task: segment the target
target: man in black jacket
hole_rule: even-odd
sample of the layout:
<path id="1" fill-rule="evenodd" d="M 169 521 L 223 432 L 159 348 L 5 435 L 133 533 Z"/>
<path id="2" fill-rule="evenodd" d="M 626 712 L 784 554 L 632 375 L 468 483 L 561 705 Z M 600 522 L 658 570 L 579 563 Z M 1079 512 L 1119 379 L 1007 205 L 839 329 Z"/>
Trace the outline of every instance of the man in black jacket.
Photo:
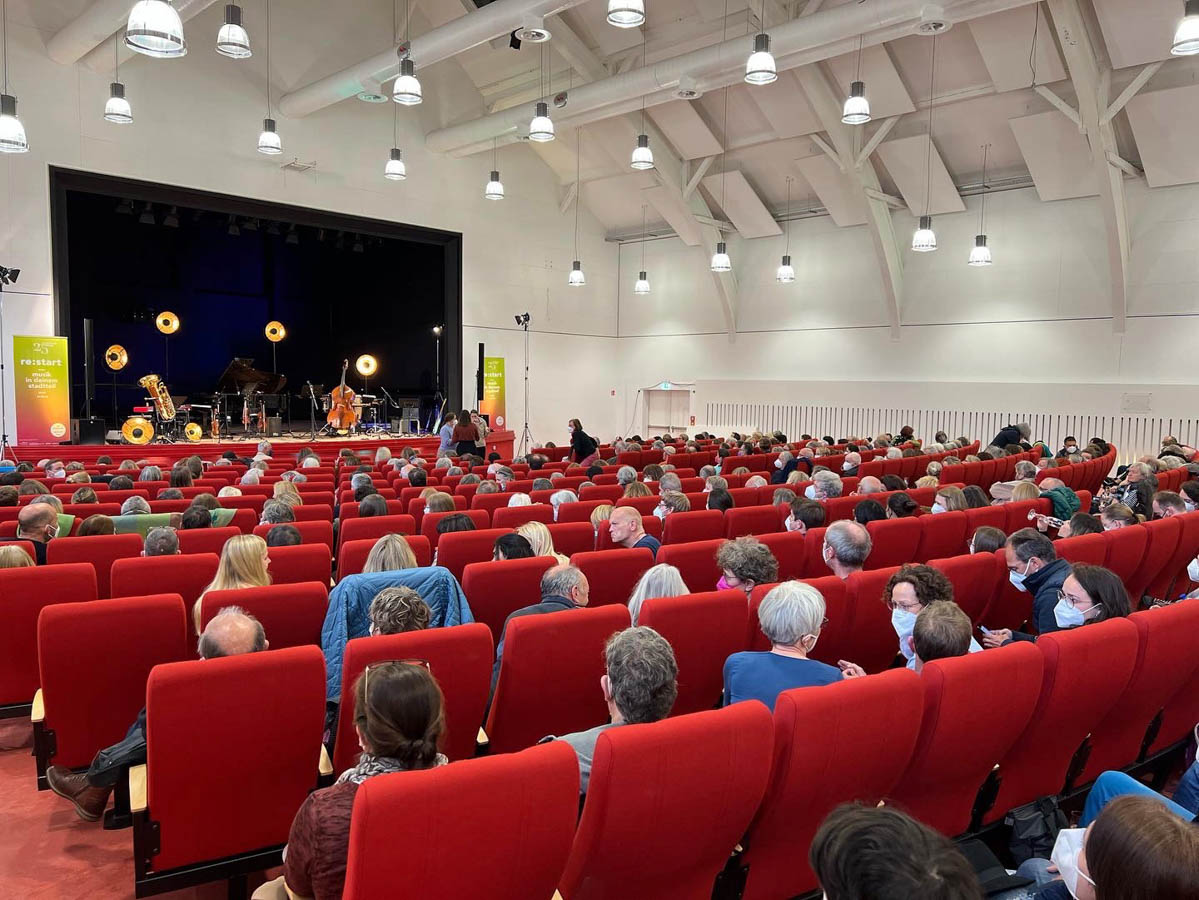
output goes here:
<path id="1" fill-rule="evenodd" d="M 1027 444 L 1031 434 L 1030 424 L 1026 423 L 1008 424 L 997 434 L 991 443 L 994 447 L 1005 448 L 1011 444 Z"/>
<path id="2" fill-rule="evenodd" d="M 587 607 L 589 599 L 589 587 L 587 579 L 582 571 L 570 564 L 559 564 L 547 570 L 541 579 L 541 602 L 515 610 L 506 618 L 501 635 L 506 631 L 507 622 L 514 618 L 530 615 L 548 614 Z M 504 648 L 504 639 L 502 636 L 496 650 L 496 659 L 493 670 L 491 689 L 493 694 L 499 676 Z"/>
<path id="3" fill-rule="evenodd" d="M 1009 536 L 1005 545 L 1005 556 L 1010 579 L 1017 588 L 1033 595 L 1032 619 L 1040 634 L 1061 630 L 1054 615 L 1059 593 L 1065 580 L 1072 573 L 1069 561 L 1057 558 L 1052 541 L 1034 528 L 1023 528 Z M 985 636 L 984 646 L 997 646 L 1013 638 L 1012 632 L 1005 630 L 996 630 Z"/>

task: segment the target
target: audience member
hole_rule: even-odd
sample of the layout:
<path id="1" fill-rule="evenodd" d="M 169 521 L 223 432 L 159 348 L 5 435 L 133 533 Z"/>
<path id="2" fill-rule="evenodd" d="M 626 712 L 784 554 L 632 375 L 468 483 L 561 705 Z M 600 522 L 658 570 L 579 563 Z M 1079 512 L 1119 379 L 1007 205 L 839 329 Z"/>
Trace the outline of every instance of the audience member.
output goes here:
<path id="1" fill-rule="evenodd" d="M 413 568 L 417 568 L 417 560 L 408 542 L 403 536 L 394 533 L 381 536 L 372 547 L 364 564 L 363 573 L 374 573 Z"/>
<path id="2" fill-rule="evenodd" d="M 477 526 L 470 516 L 462 512 L 455 512 L 445 516 L 437 522 L 436 529 L 439 535 L 451 533 L 476 530 Z"/>
<path id="3" fill-rule="evenodd" d="M 513 619 L 529 615 L 549 614 L 587 607 L 589 598 L 589 587 L 587 578 L 582 571 L 568 563 L 552 566 L 541 578 L 541 602 L 515 610 L 505 620 L 497 648 L 491 684 L 493 694 L 500 672 L 507 624 Z"/>
<path id="4" fill-rule="evenodd" d="M 96 491 L 91 487 L 81 487 L 73 492 L 70 501 L 71 504 L 89 504 L 98 503 Z M 15 500 L 16 496 L 14 491 L 14 503 L 11 505 L 16 505 Z"/>
<path id="5" fill-rule="evenodd" d="M 204 588 L 194 604 L 193 615 L 196 630 L 200 631 L 200 609 L 204 595 L 213 590 L 229 590 L 250 587 L 261 587 L 271 584 L 269 569 L 270 561 L 265 540 L 261 536 L 250 534 L 241 534 L 229 538 L 223 546 L 217 572 L 212 582 Z"/>
<path id="6" fill-rule="evenodd" d="M 963 610 L 951 599 L 926 605 L 917 613 L 912 630 L 911 641 L 913 653 L 912 668 L 919 673 L 925 663 L 942 658 L 963 656 L 970 652 L 972 645 L 977 648 L 972 636 L 972 623 Z"/>
<path id="7" fill-rule="evenodd" d="M 715 586 L 717 590 L 736 589 L 742 590 L 748 596 L 757 585 L 778 581 L 778 562 L 768 547 L 752 536 L 744 536 L 722 542 L 716 554 L 716 563 L 723 573 Z"/>
<path id="8" fill-rule="evenodd" d="M 76 534 L 81 537 L 103 535 L 110 535 L 115 533 L 115 524 L 110 516 L 97 514 L 89 516 L 82 521 Z"/>
<path id="9" fill-rule="evenodd" d="M 35 565 L 34 559 L 21 547 L 14 544 L 0 545 L 0 568 L 16 568 L 27 567 Z"/>
<path id="10" fill-rule="evenodd" d="M 390 635 L 427 629 L 431 623 L 432 612 L 416 590 L 405 586 L 386 587 L 379 591 L 372 600 L 368 612 L 370 622 L 369 631 L 370 635 Z"/>
<path id="11" fill-rule="evenodd" d="M 675 597 L 690 593 L 679 571 L 675 566 L 667 564 L 656 564 L 645 571 L 639 579 L 630 596 L 628 603 L 632 623 L 636 626 L 643 602 L 650 598 Z"/>
<path id="12" fill-rule="evenodd" d="M 493 561 L 533 558 L 534 554 L 532 548 L 527 539 L 515 532 L 506 534 L 497 538 L 493 546 Z"/>
<path id="13" fill-rule="evenodd" d="M 706 508 L 709 510 L 717 510 L 723 512 L 728 510 L 734 508 L 735 504 L 731 493 L 727 490 L 718 488 L 707 493 Z"/>
<path id="14" fill-rule="evenodd" d="M 794 499 L 790 505 L 790 513 L 784 521 L 784 525 L 787 532 L 806 534 L 809 529 L 823 527 L 826 517 L 823 505 L 819 502 L 805 498 Z"/>
<path id="15" fill-rule="evenodd" d="M 44 504 L 30 504 L 21 508 L 18 513 L 16 538 L 0 538 L 0 542 L 11 540 L 29 541 L 33 544 L 37 565 L 44 565 L 46 561 L 46 544 L 58 534 L 58 514 L 52 506 Z"/>
<path id="16" fill-rule="evenodd" d="M 1057 603 L 1059 592 L 1065 579 L 1070 573 L 1069 562 L 1057 558 L 1053 544 L 1048 538 L 1032 528 L 1023 528 L 1010 535 L 1005 544 L 1006 563 L 1011 583 L 1019 590 L 1033 594 L 1033 619 L 1039 633 L 1043 634 L 1060 629 L 1054 617 L 1054 608 Z"/>
<path id="17" fill-rule="evenodd" d="M 630 549 L 642 547 L 649 549 L 655 558 L 661 545 L 658 539 L 644 532 L 642 514 L 633 507 L 615 507 L 609 520 L 609 533 L 613 544 Z"/>
<path id="18" fill-rule="evenodd" d="M 887 499 L 887 514 L 889 518 L 907 518 L 916 516 L 920 509 L 919 504 L 914 501 L 909 494 L 903 491 L 899 491 L 889 495 Z"/>
<path id="19" fill-rule="evenodd" d="M 868 522 L 884 520 L 888 518 L 887 512 L 884 508 L 878 501 L 871 499 L 867 499 L 859 502 L 855 505 L 853 513 L 854 520 L 861 525 L 866 525 Z"/>
<path id="20" fill-rule="evenodd" d="M 1079 563 L 1067 566 L 1067 574 L 1055 596 L 1056 601 L 1051 611 L 1055 627 L 1049 630 L 1067 630 L 1112 618 L 1129 616 L 1132 610 L 1128 592 L 1119 576 L 1104 567 Z M 1001 628 L 984 635 L 984 643 L 989 647 L 1002 645 L 1012 641 L 1035 641 L 1037 636 Z"/>
<path id="21" fill-rule="evenodd" d="M 831 524 L 825 531 L 822 549 L 822 557 L 826 564 L 838 578 L 844 581 L 852 574 L 862 570 L 872 548 L 872 540 L 865 527 L 855 522 L 840 520 Z"/>
<path id="22" fill-rule="evenodd" d="M 1095 534 L 1104 532 L 1103 523 L 1096 517 L 1084 512 L 1077 512 L 1058 529 L 1058 538 L 1064 538 L 1089 534 Z"/>
<path id="23" fill-rule="evenodd" d="M 299 546 L 303 543 L 302 532 L 293 524 L 286 523 L 275 525 L 268 530 L 265 539 L 267 547 Z"/>
<path id="24" fill-rule="evenodd" d="M 901 567 L 889 580 L 884 590 L 883 601 L 891 611 L 892 626 L 898 637 L 899 652 L 904 656 L 908 668 L 916 669 L 912 637 L 916 619 L 922 611 L 936 604 L 954 601 L 953 583 L 940 571 L 928 565 L 909 564 Z M 972 637 L 968 642 L 968 652 L 979 652 L 982 648 Z"/>
<path id="25" fill-rule="evenodd" d="M 968 544 L 968 549 L 971 554 L 978 553 L 993 553 L 1005 546 L 1007 536 L 1002 529 L 991 526 L 980 526 L 975 531 Z"/>
<path id="26" fill-rule="evenodd" d="M 124 516 L 135 515 L 150 515 L 152 511 L 147 500 L 139 496 L 130 496 L 121 505 L 120 515 Z"/>
<path id="27" fill-rule="evenodd" d="M 560 507 L 564 504 L 578 502 L 578 498 L 574 492 L 569 490 L 558 490 L 553 493 L 550 498 L 550 503 L 553 510 L 553 518 L 556 523 L 558 520 Z"/>
<path id="28" fill-rule="evenodd" d="M 967 509 L 982 508 L 986 507 L 990 505 L 990 499 L 984 490 L 978 485 L 969 485 L 964 488 L 962 492 L 965 499 Z"/>
<path id="29" fill-rule="evenodd" d="M 533 550 L 535 556 L 547 556 L 556 558 L 560 563 L 565 564 L 569 562 L 567 557 L 556 552 L 551 535 L 546 524 L 541 522 L 531 521 L 523 524 L 516 529 L 516 533 L 526 538 Z"/>
<path id="30" fill-rule="evenodd" d="M 1121 503 L 1114 503 L 1104 507 L 1098 516 L 1104 531 L 1110 531 L 1140 524 L 1140 519 L 1129 507 Z"/>
<path id="31" fill-rule="evenodd" d="M 969 508 L 967 501 L 962 490 L 953 486 L 942 486 L 937 492 L 930 513 L 937 514 L 952 511 L 962 511 Z"/>
<path id="32" fill-rule="evenodd" d="M 148 557 L 179 554 L 179 541 L 176 531 L 169 527 L 156 527 L 149 530 L 146 535 L 142 555 Z"/>

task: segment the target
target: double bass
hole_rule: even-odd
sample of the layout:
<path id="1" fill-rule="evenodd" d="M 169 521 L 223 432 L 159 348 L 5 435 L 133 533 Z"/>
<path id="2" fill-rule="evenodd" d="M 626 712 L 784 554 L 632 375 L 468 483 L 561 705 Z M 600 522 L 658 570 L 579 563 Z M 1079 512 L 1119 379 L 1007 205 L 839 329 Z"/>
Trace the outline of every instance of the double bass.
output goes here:
<path id="1" fill-rule="evenodd" d="M 346 385 L 345 377 L 348 366 L 348 358 L 343 363 L 340 384 L 331 391 L 330 398 L 330 409 L 327 415 L 327 423 L 340 432 L 346 432 L 357 423 L 357 416 L 354 410 L 354 405 L 356 398 L 355 392 Z"/>

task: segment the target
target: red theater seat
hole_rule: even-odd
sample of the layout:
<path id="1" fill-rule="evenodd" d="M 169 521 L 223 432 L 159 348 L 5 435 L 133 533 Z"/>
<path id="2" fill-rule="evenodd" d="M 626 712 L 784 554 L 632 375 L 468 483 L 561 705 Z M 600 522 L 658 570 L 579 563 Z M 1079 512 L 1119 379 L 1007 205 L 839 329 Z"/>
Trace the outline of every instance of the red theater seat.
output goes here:
<path id="1" fill-rule="evenodd" d="M 331 571 L 331 557 L 327 546 L 323 544 L 268 547 L 268 556 L 270 560 L 269 572 L 273 584 L 287 584 L 317 581 L 328 583 Z"/>
<path id="2" fill-rule="evenodd" d="M 986 824 L 1002 819 L 1008 810 L 1063 791 L 1072 758 L 1095 726 L 1099 724 L 1127 687 L 1137 655 L 1138 637 L 1136 626 L 1122 617 L 1082 627 L 1041 635 L 1035 645 L 1045 661 L 1039 697 L 1031 719 L 1012 747 L 1001 757 L 999 767 L 1000 787 L 991 811 L 982 819 Z"/>
<path id="3" fill-rule="evenodd" d="M 653 628 L 671 644 L 678 666 L 678 695 L 671 712 L 674 716 L 711 709 L 719 704 L 723 686 L 723 664 L 730 655 L 743 650 L 748 618 L 746 599 L 742 591 L 719 591 L 647 599 L 642 605 L 637 624 Z"/>
<path id="4" fill-rule="evenodd" d="M 320 521 L 333 522 L 333 512 L 332 505 L 322 504 L 305 504 L 292 508 L 296 522 Z"/>
<path id="5" fill-rule="evenodd" d="M 779 581 L 807 577 L 816 575 L 808 569 L 808 550 L 804 533 L 782 531 L 777 533 L 755 535 L 758 540 L 769 548 L 779 564 Z M 813 529 L 812 537 L 806 539 L 813 542 L 818 553 L 824 529 Z"/>
<path id="6" fill-rule="evenodd" d="M 457 579 L 461 581 L 466 566 L 471 563 L 490 561 L 493 556 L 495 542 L 500 536 L 511 533 L 511 529 L 494 529 L 484 528 L 480 530 L 448 533 L 442 536 L 440 542 L 435 544 L 437 565 L 444 567 Z"/>
<path id="7" fill-rule="evenodd" d="M 611 729 L 598 736 L 588 793 L 560 888 L 564 900 L 624 900 L 629 897 L 680 900 L 709 897 L 714 882 L 759 806 L 768 778 L 773 739 L 771 714 L 759 703 L 738 703 L 726 708 L 645 724 Z"/>
<path id="8" fill-rule="evenodd" d="M 347 520 L 359 517 L 359 504 L 354 502 L 340 504 L 339 512 L 339 516 L 343 523 Z M 387 516 L 405 514 L 406 504 L 400 500 L 386 500 Z"/>
<path id="9" fill-rule="evenodd" d="M 728 509 L 724 514 L 725 531 L 724 536 L 730 539 L 745 535 L 766 535 L 784 531 L 783 519 L 790 513 L 769 504 L 749 507 Z"/>
<path id="10" fill-rule="evenodd" d="M 212 553 L 130 558 L 115 560 L 112 569 L 112 593 L 114 597 L 136 596 L 141 595 L 151 588 L 161 591 L 180 594 L 190 614 L 201 593 L 212 581 L 216 574 L 220 557 Z M 189 614 L 189 623 L 193 621 Z"/>
<path id="11" fill-rule="evenodd" d="M 571 558 L 571 563 L 582 571 L 587 578 L 590 591 L 589 605 L 595 607 L 613 604 L 626 604 L 637 581 L 645 571 L 655 564 L 652 552 L 648 548 L 622 549 L 576 553 Z"/>
<path id="12" fill-rule="evenodd" d="M 543 574 L 557 562 L 551 557 L 534 557 L 530 558 L 472 563 L 465 566 L 460 583 L 475 620 L 489 626 L 494 644 L 499 642 L 506 617 L 515 610 L 541 602 L 540 584 Z"/>
<path id="13" fill-rule="evenodd" d="M 589 522 L 560 522 L 547 526 L 556 552 L 566 556 L 570 556 L 582 552 L 589 552 L 595 549 L 595 532 Z M 572 506 L 577 504 L 568 504 Z"/>
<path id="14" fill-rule="evenodd" d="M 948 836 L 957 836 L 968 828 L 976 795 L 991 771 L 1025 729 L 1038 700 L 1042 677 L 1042 656 L 1033 643 L 1018 643 L 961 657 L 937 660 L 924 665 L 921 676 L 924 698 L 922 724 L 910 764 L 890 793 L 888 802 Z"/>
<path id="15" fill-rule="evenodd" d="M 852 573 L 846 582 L 847 600 L 850 609 L 851 651 L 854 655 L 846 658 L 858 664 L 869 673 L 879 672 L 889 667 L 898 653 L 898 639 L 891 622 L 891 612 L 882 600 L 885 586 L 898 567 Z"/>
<path id="16" fill-rule="evenodd" d="M 673 544 L 722 538 L 725 532 L 723 512 L 717 510 L 701 510 L 689 512 L 675 512 L 667 516 L 663 526 L 663 544 Z"/>
<path id="17" fill-rule="evenodd" d="M 950 511 L 937 515 L 923 516 L 912 520 L 920 526 L 920 543 L 913 557 L 906 561 L 918 561 L 922 562 L 932 559 L 958 556 L 968 552 L 967 543 L 973 532 L 969 530 L 969 521 L 965 511 Z"/>
<path id="18" fill-rule="evenodd" d="M 897 566 L 915 561 L 922 534 L 922 517 L 879 520 L 869 522 L 866 527 L 872 539 L 872 548 L 864 566 L 869 569 L 877 569 Z"/>
<path id="19" fill-rule="evenodd" d="M 485 530 L 490 528 L 490 515 L 482 510 L 457 510 L 451 513 L 430 513 L 421 517 L 419 523 L 420 533 L 428 539 L 432 547 L 438 548 L 440 536 L 437 530 L 438 523 L 443 519 L 451 515 L 462 514 L 467 515 L 474 523 L 477 530 Z"/>
<path id="20" fill-rule="evenodd" d="M 173 663 L 155 667 L 146 685 L 147 728 L 150 735 L 145 772 L 147 809 L 134 811 L 134 863 L 136 892 L 145 896 L 148 887 L 161 891 L 278 866 L 294 815 L 315 785 L 325 710 L 325 663 L 319 647 L 309 646 L 209 660 Z M 222 748 L 223 765 L 213 764 L 212 748 Z"/>
<path id="21" fill-rule="evenodd" d="M 230 538 L 241 533 L 238 528 L 231 526 L 225 527 L 212 527 L 181 530 L 177 531 L 180 554 L 208 553 L 220 554 L 226 541 Z"/>
<path id="22" fill-rule="evenodd" d="M 663 545 L 658 552 L 656 562 L 673 565 L 678 568 L 685 584 L 694 592 L 713 590 L 722 573 L 715 560 L 716 551 L 724 543 L 723 539 L 690 542 L 686 544 Z"/>
<path id="23" fill-rule="evenodd" d="M 323 543 L 328 547 L 330 554 L 332 554 L 334 546 L 332 521 L 298 521 L 290 524 L 301 532 L 302 544 L 309 545 Z M 274 524 L 259 524 L 253 529 L 253 533 L 265 539 L 269 531 L 277 525 Z M 357 521 L 372 521 L 371 519 Z"/>
<path id="24" fill-rule="evenodd" d="M 37 642 L 37 627 L 41 611 L 50 605 L 96 601 L 97 586 L 94 568 L 85 562 L 52 566 L 35 566 L 0 569 L 0 718 L 28 715 L 30 706 L 39 685 Z"/>
<path id="25" fill-rule="evenodd" d="M 547 504 L 534 504 L 529 506 L 517 507 L 504 507 L 494 510 L 492 514 L 492 526 L 496 528 L 509 528 L 514 529 L 527 522 L 534 521 L 550 524 L 554 522 L 553 507 Z"/>
<path id="26" fill-rule="evenodd" d="M 78 562 L 91 563 L 95 571 L 99 597 L 105 598 L 111 595 L 110 574 L 114 560 L 140 556 L 143 546 L 143 540 L 139 534 L 121 534 L 63 538 L 52 540 L 47 544 L 47 564 L 52 565 Z"/>
<path id="27" fill-rule="evenodd" d="M 1106 558 L 1108 541 L 1104 532 L 1096 534 L 1086 534 L 1065 538 L 1054 542 L 1054 546 L 1057 556 L 1071 563 L 1081 563 L 1099 566 L 1103 566 Z"/>
<path id="28" fill-rule="evenodd" d="M 59 603 L 45 608 L 38 621 L 36 646 L 45 714 L 43 719 L 34 723 L 39 790 L 46 788 L 44 774 L 50 764 L 76 769 L 88 766 L 96 752 L 121 740 L 145 703 L 147 678 L 155 665 L 195 658 L 195 647 L 188 644 L 185 608 L 178 594 L 159 594 L 82 603 Z M 88 677 L 102 672 L 104 677 Z"/>
<path id="29" fill-rule="evenodd" d="M 1146 522 L 1143 526 L 1147 533 L 1147 541 L 1144 555 L 1129 587 L 1129 592 L 1135 606 L 1145 594 L 1160 600 L 1166 598 L 1155 595 L 1152 591 L 1161 587 L 1164 575 L 1168 570 L 1168 564 L 1178 550 L 1183 530 L 1181 518 L 1174 516 L 1168 518 Z"/>
<path id="30" fill-rule="evenodd" d="M 774 708 L 775 737 L 773 766 L 762 804 L 748 830 L 740 863 L 749 870 L 743 900 L 762 900 L 802 895 L 819 887 L 802 848 L 807 848 L 824 817 L 840 804 L 855 802 L 872 807 L 885 798 L 909 763 L 921 722 L 923 699 L 920 677 L 905 669 L 829 685 L 820 690 L 793 689 L 780 693 Z"/>
<path id="31" fill-rule="evenodd" d="M 564 735 L 605 723 L 609 716 L 598 684 L 605 670 L 603 647 L 610 636 L 631 624 L 626 606 L 611 605 L 515 618 L 507 624 L 501 668 L 485 728 L 492 753 L 504 753 L 530 746 L 548 734 Z"/>
<path id="32" fill-rule="evenodd" d="M 262 625 L 272 650 L 321 643 L 321 631 L 328 608 L 328 579 L 314 582 L 274 584 L 268 586 L 230 590 L 208 591 L 201 602 L 201 630 L 224 607 L 237 606 L 254 616 Z"/>
<path id="33" fill-rule="evenodd" d="M 974 625 L 987 624 L 986 616 L 997 588 L 1007 584 L 1007 570 L 992 553 L 977 553 L 930 560 L 927 564 L 942 572 L 953 584 L 954 600 L 969 617 Z"/>
<path id="34" fill-rule="evenodd" d="M 1134 583 L 1135 576 L 1145 552 L 1148 535 L 1142 526 L 1131 526 L 1102 533 L 1106 544 L 1106 557 L 1103 565 L 1117 574 L 1127 586 Z M 1195 551 L 1199 553 L 1199 546 L 1195 546 Z"/>
<path id="35" fill-rule="evenodd" d="M 416 522 L 412 516 L 403 514 L 399 515 L 376 516 L 364 518 L 359 517 L 343 520 L 340 525 L 339 536 L 339 548 L 349 541 L 369 539 L 374 540 L 391 533 L 408 535 L 416 533 Z"/>
<path id="36" fill-rule="evenodd" d="M 422 772 L 406 773 L 406 777 L 368 779 L 357 792 L 352 816 L 344 900 L 371 900 L 394 895 L 399 884 L 410 897 L 514 899 L 551 898 L 570 850 L 578 808 L 578 765 L 574 752 L 564 743 L 554 742 L 515 754 L 467 761 Z M 420 855 L 396 853 L 396 846 L 422 847 Z M 503 797 L 503 802 L 479 803 L 479 797 Z M 452 832 L 454 841 L 442 839 Z"/>
<path id="37" fill-rule="evenodd" d="M 494 653 L 490 631 L 478 622 L 393 635 L 379 635 L 349 640 L 344 651 L 341 695 L 333 761 L 335 773 L 341 773 L 356 763 L 360 750 L 354 728 L 354 684 L 366 666 L 385 661 L 401 659 L 428 660 L 430 670 L 442 690 L 446 727 L 440 750 L 452 761 L 466 759 L 475 755 L 478 726 L 486 711 Z"/>

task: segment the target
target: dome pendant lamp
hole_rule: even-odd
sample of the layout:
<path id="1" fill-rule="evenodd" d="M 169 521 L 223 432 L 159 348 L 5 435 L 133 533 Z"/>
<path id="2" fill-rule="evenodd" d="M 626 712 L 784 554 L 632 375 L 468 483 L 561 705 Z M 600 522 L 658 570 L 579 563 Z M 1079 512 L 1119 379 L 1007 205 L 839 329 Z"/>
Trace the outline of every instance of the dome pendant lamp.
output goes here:
<path id="1" fill-rule="evenodd" d="M 579 210 L 582 198 L 582 190 L 580 182 L 582 142 L 582 126 L 577 129 L 576 154 L 576 188 L 574 200 L 575 209 L 574 234 L 574 253 L 575 257 L 568 280 L 568 287 L 584 287 L 586 283 L 578 251 L 578 232 Z"/>
<path id="2" fill-rule="evenodd" d="M 791 262 L 789 250 L 790 212 L 790 199 L 793 177 L 787 177 L 787 212 L 785 251 L 780 265 L 776 271 L 776 282 L 785 284 L 795 282 L 795 272 Z"/>
<path id="3" fill-rule="evenodd" d="M 932 227 L 932 218 L 928 211 L 930 202 L 931 156 L 933 141 L 933 114 L 935 106 L 935 66 L 936 34 L 933 34 L 931 51 L 928 142 L 926 160 L 926 172 L 925 213 L 920 217 L 918 229 L 914 232 L 911 247 L 914 252 L 931 252 L 937 250 L 937 239 Z"/>
<path id="4" fill-rule="evenodd" d="M 1178 24 L 1170 51 L 1172 55 L 1180 56 L 1193 55 L 1199 53 L 1199 0 L 1186 0 L 1184 7 L 1184 15 Z"/>
<path id="5" fill-rule="evenodd" d="M 266 0 L 266 48 L 267 116 L 263 121 L 263 129 L 258 137 L 257 151 L 266 155 L 278 155 L 282 153 L 282 146 L 276 122 L 271 116 L 271 98 L 270 55 L 271 39 L 270 18 L 271 0 Z"/>
<path id="6" fill-rule="evenodd" d="M 645 15 L 644 0 L 608 0 L 606 20 L 610 24 L 619 28 L 631 28 L 641 26 L 645 21 Z"/>
<path id="7" fill-rule="evenodd" d="M 406 166 L 402 157 L 402 152 L 398 145 L 398 106 L 393 104 L 392 108 L 393 116 L 393 140 L 388 159 L 385 164 L 384 177 L 389 180 L 396 181 L 406 180 Z M 396 4 L 393 1 L 393 36 L 398 42 L 398 28 Z"/>
<path id="8" fill-rule="evenodd" d="M 980 219 L 979 232 L 975 238 L 975 244 L 970 253 L 968 260 L 968 265 L 978 267 L 992 265 L 991 251 L 987 245 L 987 236 L 985 232 L 985 203 L 987 187 L 986 182 L 986 166 L 989 144 L 983 146 L 982 192 L 980 200 Z"/>
<path id="9" fill-rule="evenodd" d="M 539 142 L 548 142 L 555 139 L 554 125 L 549 115 L 548 105 L 546 101 L 539 100 L 535 104 L 534 116 L 530 123 L 528 137 L 530 141 Z M 544 44 L 541 48 L 541 66 L 539 78 L 539 88 L 544 81 L 545 69 L 545 49 Z"/>
<path id="10" fill-rule="evenodd" d="M 637 138 L 637 143 L 632 153 L 630 165 L 634 170 L 648 170 L 654 168 L 654 159 L 652 151 L 649 146 L 649 139 L 646 128 L 645 98 L 643 94 L 642 105 L 642 115 L 641 132 Z M 643 57 L 642 68 L 645 68 L 645 43 L 643 30 L 643 39 L 642 43 Z"/>
<path id="11" fill-rule="evenodd" d="M 7 73 L 7 0 L 4 0 L 0 19 L 3 26 L 3 91 L 0 95 L 0 153 L 21 153 L 28 152 L 28 143 L 24 127 L 17 116 L 17 98 L 9 92 Z"/>
<path id="12" fill-rule="evenodd" d="M 493 139 L 493 168 L 490 172 L 489 180 L 485 187 L 484 198 L 491 200 L 500 200 L 504 199 L 505 195 L 504 187 L 500 178 L 500 173 L 498 167 L 498 138 Z"/>
<path id="13" fill-rule="evenodd" d="M 114 124 L 131 124 L 133 120 L 131 108 L 125 94 L 125 85 L 119 80 L 119 45 L 114 35 L 113 45 L 114 49 L 114 80 L 110 85 L 110 97 L 106 103 L 103 117 L 107 121 Z"/>
<path id="14" fill-rule="evenodd" d="M 646 295 L 651 292 L 650 285 L 645 267 L 645 247 L 647 240 L 646 215 L 646 206 L 644 203 L 642 207 L 643 219 L 643 225 L 641 247 L 641 268 L 634 286 L 633 293 L 636 295 Z"/>
<path id="15" fill-rule="evenodd" d="M 172 6 L 169 0 L 138 0 L 131 10 L 127 20 L 124 41 L 131 50 L 155 58 L 178 58 L 187 54 L 186 43 L 184 38 L 182 22 L 178 13 Z"/>
<path id="16" fill-rule="evenodd" d="M 850 93 L 843 107 L 842 123 L 852 125 L 860 125 L 868 123 L 871 119 L 870 107 L 865 92 L 865 85 L 861 78 L 862 43 L 864 38 L 860 34 L 856 73 L 855 80 L 851 83 Z"/>
<path id="17" fill-rule="evenodd" d="M 242 8 L 234 3 L 225 5 L 224 18 L 224 23 L 218 33 L 216 45 L 216 50 L 219 54 L 234 59 L 244 59 L 252 56 L 249 36 L 242 23 Z"/>
<path id="18" fill-rule="evenodd" d="M 399 73 L 393 85 L 393 100 L 402 105 L 411 106 L 420 104 L 423 100 L 422 89 L 419 81 L 414 74 L 414 62 L 411 56 L 410 29 L 410 10 L 408 0 L 405 0 L 405 42 L 397 49 L 400 59 Z"/>

